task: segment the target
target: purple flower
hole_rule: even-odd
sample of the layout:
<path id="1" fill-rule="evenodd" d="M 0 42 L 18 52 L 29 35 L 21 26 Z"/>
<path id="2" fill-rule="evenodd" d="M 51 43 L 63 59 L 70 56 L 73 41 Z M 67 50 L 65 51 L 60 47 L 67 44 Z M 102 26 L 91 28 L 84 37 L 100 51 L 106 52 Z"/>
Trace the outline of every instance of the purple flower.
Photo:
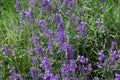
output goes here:
<path id="1" fill-rule="evenodd" d="M 97 19 L 96 24 L 96 25 L 100 27 L 102 24 L 100 19 Z"/>
<path id="2" fill-rule="evenodd" d="M 92 68 L 92 64 L 90 62 L 87 66 L 87 71 L 92 71 L 93 69 Z"/>
<path id="3" fill-rule="evenodd" d="M 35 64 L 37 63 L 37 57 L 36 56 L 32 56 L 32 63 Z"/>
<path id="4" fill-rule="evenodd" d="M 53 74 L 51 73 L 45 73 L 44 76 L 43 80 L 53 80 Z"/>
<path id="5" fill-rule="evenodd" d="M 51 53 L 53 50 L 53 44 L 51 40 L 48 42 L 48 49 Z"/>
<path id="6" fill-rule="evenodd" d="M 40 20 L 40 25 L 43 30 L 47 29 L 46 28 L 46 21 L 44 20 Z"/>
<path id="7" fill-rule="evenodd" d="M 15 71 L 15 67 L 12 66 L 8 66 L 9 71 L 14 72 Z"/>
<path id="8" fill-rule="evenodd" d="M 113 80 L 120 80 L 120 74 L 115 73 L 117 74 L 115 74 L 115 79 Z"/>
<path id="9" fill-rule="evenodd" d="M 62 32 L 56 32 L 55 34 L 58 44 L 61 45 L 66 41 L 66 35 L 64 31 L 60 31 Z"/>
<path id="10" fill-rule="evenodd" d="M 61 75 L 57 74 L 54 76 L 54 80 L 60 80 L 60 76 Z"/>
<path id="11" fill-rule="evenodd" d="M 116 53 L 116 51 L 114 51 L 111 55 L 111 60 L 114 61 L 115 61 L 118 56 Z"/>
<path id="12" fill-rule="evenodd" d="M 74 74 L 75 74 L 75 73 L 77 66 L 75 60 L 70 60 L 69 66 L 70 68 L 71 73 Z"/>
<path id="13" fill-rule="evenodd" d="M 72 14 L 70 10 L 67 10 L 66 15 L 70 17 L 72 16 Z"/>
<path id="14" fill-rule="evenodd" d="M 29 54 L 33 54 L 34 50 L 33 48 L 29 48 L 28 50 Z"/>
<path id="15" fill-rule="evenodd" d="M 77 59 L 78 61 L 84 64 L 87 64 L 88 62 L 88 58 L 86 58 L 83 56 L 78 56 Z"/>
<path id="16" fill-rule="evenodd" d="M 33 80 L 37 80 L 38 76 L 38 74 L 34 67 L 30 67 L 30 72 L 31 76 L 35 79 Z"/>
<path id="17" fill-rule="evenodd" d="M 8 48 L 8 46 L 9 45 L 5 44 L 2 46 L 2 50 L 6 56 L 7 55 L 10 53 L 10 52 Z"/>
<path id="18" fill-rule="evenodd" d="M 40 39 L 36 36 L 34 36 L 30 38 L 30 40 L 36 47 L 38 43 L 38 39 Z"/>
<path id="19" fill-rule="evenodd" d="M 37 53 L 41 54 L 43 52 L 42 47 L 43 46 L 36 46 L 35 48 Z"/>
<path id="20" fill-rule="evenodd" d="M 94 79 L 92 80 L 99 80 L 99 78 L 98 77 L 94 77 Z"/>
<path id="21" fill-rule="evenodd" d="M 62 76 L 64 77 L 68 77 L 70 75 L 75 75 L 75 73 L 77 66 L 75 60 L 70 60 L 70 62 L 68 64 L 64 63 L 61 69 Z"/>
<path id="22" fill-rule="evenodd" d="M 41 62 L 40 66 L 44 71 L 45 69 L 45 73 L 51 73 L 52 71 L 52 64 L 49 62 L 47 57 L 45 55 L 42 59 L 41 57 Z"/>
<path id="23" fill-rule="evenodd" d="M 57 1 L 57 5 L 58 9 L 61 9 L 61 5 L 62 5 L 60 1 Z"/>
<path id="24" fill-rule="evenodd" d="M 111 42 L 110 50 L 112 53 L 116 45 L 116 42 L 114 41 Z"/>
<path id="25" fill-rule="evenodd" d="M 35 22 L 34 15 L 34 14 L 31 8 L 30 9 L 28 13 L 28 18 L 29 18 L 31 22 Z"/>
<path id="26" fill-rule="evenodd" d="M 80 26 L 75 29 L 80 31 L 80 37 L 86 36 L 87 35 L 86 22 L 81 22 Z"/>
<path id="27" fill-rule="evenodd" d="M 80 7 L 79 12 L 83 12 L 84 10 L 85 9 L 81 8 Z"/>
<path id="28" fill-rule="evenodd" d="M 20 12 L 20 13 L 22 17 L 22 18 L 26 18 L 30 20 L 32 22 L 36 21 L 34 19 L 34 13 L 33 13 L 31 8 L 30 7 L 29 12 L 27 12 L 23 10 Z"/>
<path id="29" fill-rule="evenodd" d="M 27 80 L 24 76 L 21 80 Z"/>
<path id="30" fill-rule="evenodd" d="M 63 77 L 65 77 L 69 75 L 70 73 L 69 64 L 63 64 L 62 68 L 61 69 L 61 73 Z"/>
<path id="31" fill-rule="evenodd" d="M 9 80 L 18 80 L 20 76 L 18 73 L 15 72 L 13 73 L 9 76 Z"/>
<path id="32" fill-rule="evenodd" d="M 68 80 L 80 80 L 78 78 L 74 78 L 72 77 Z"/>
<path id="33" fill-rule="evenodd" d="M 63 51 L 67 52 L 67 57 L 73 57 L 74 53 L 72 46 L 66 42 L 64 42 L 62 46 Z"/>
<path id="34" fill-rule="evenodd" d="M 19 11 L 21 7 L 20 1 L 18 0 L 16 0 L 16 4 L 15 5 L 16 11 Z"/>
<path id="35" fill-rule="evenodd" d="M 102 50 L 98 52 L 100 62 L 101 60 L 102 62 L 105 58 L 104 51 Z"/>
<path id="36" fill-rule="evenodd" d="M 51 11 L 52 10 L 52 6 L 51 5 L 50 0 L 43 0 L 41 4 L 41 7 L 44 11 L 44 9 L 48 11 Z"/>
<path id="37" fill-rule="evenodd" d="M 70 7 L 75 8 L 76 6 L 76 0 L 64 0 L 63 3 L 64 5 Z"/>
<path id="38" fill-rule="evenodd" d="M 57 13 L 56 16 L 56 21 L 57 25 L 60 23 L 62 23 L 61 16 L 61 15 Z"/>
<path id="39" fill-rule="evenodd" d="M 47 29 L 46 25 L 46 21 L 45 20 L 41 20 L 40 23 L 40 25 L 46 35 L 51 39 L 52 39 L 52 34 L 53 34 L 52 30 Z"/>
<path id="40" fill-rule="evenodd" d="M 97 67 L 100 69 L 104 68 L 103 67 L 98 61 L 97 63 Z"/>

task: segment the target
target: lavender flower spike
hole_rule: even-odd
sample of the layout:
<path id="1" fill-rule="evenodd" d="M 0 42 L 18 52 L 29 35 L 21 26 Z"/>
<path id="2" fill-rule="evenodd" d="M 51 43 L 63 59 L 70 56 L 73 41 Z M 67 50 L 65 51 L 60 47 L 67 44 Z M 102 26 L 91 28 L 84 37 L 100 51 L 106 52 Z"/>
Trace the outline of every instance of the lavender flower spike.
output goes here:
<path id="1" fill-rule="evenodd" d="M 7 55 L 9 54 L 9 50 L 7 44 L 5 44 L 2 46 L 2 50 L 6 56 Z"/>

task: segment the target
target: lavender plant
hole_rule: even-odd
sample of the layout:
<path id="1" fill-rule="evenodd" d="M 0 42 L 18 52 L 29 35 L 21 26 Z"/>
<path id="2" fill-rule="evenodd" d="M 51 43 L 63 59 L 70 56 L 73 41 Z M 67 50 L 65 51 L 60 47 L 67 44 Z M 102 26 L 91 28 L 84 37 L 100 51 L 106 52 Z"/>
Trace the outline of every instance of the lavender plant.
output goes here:
<path id="1" fill-rule="evenodd" d="M 0 48 L 1 46 L 0 55 L 0 80 L 120 80 L 120 48 L 119 43 L 120 45 L 119 36 L 120 35 L 119 28 L 119 6 L 120 2 L 113 0 L 114 1 L 98 0 L 95 1 L 93 0 L 44 0 L 13 0 L 14 1 L 1 0 L 0 3 L 0 27 L 1 25 L 0 32 Z"/>

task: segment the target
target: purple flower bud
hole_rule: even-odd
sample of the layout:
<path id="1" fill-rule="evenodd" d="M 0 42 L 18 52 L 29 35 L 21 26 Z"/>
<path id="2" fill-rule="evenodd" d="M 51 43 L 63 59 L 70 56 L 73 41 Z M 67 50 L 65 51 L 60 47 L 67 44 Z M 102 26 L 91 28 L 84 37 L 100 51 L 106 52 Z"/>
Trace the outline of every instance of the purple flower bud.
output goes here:
<path id="1" fill-rule="evenodd" d="M 35 64 L 37 63 L 37 58 L 38 57 L 34 56 L 32 58 L 32 63 Z"/>
<path id="2" fill-rule="evenodd" d="M 111 60 L 114 61 L 115 61 L 118 56 L 116 53 L 116 51 L 114 51 L 111 55 Z"/>
<path id="3" fill-rule="evenodd" d="M 67 57 L 73 57 L 74 53 L 74 52 L 71 45 L 66 42 L 64 42 L 62 46 L 63 47 L 63 51 L 67 52 Z"/>
<path id="4" fill-rule="evenodd" d="M 81 22 L 81 25 L 75 29 L 78 30 L 80 31 L 80 37 L 86 36 L 87 35 L 86 22 Z"/>
<path id="5" fill-rule="evenodd" d="M 57 1 L 57 5 L 58 9 L 61 9 L 61 5 L 62 5 L 60 1 Z"/>
<path id="6" fill-rule="evenodd" d="M 79 12 L 83 12 L 84 10 L 85 9 L 81 8 L 80 7 Z"/>
<path id="7" fill-rule="evenodd" d="M 94 79 L 92 80 L 99 80 L 99 78 L 98 77 L 94 77 Z"/>
<path id="8" fill-rule="evenodd" d="M 9 45 L 5 44 L 2 46 L 2 50 L 6 56 L 7 55 L 10 53 L 10 52 L 8 48 L 8 46 Z"/>
<path id="9" fill-rule="evenodd" d="M 46 28 L 46 21 L 44 20 L 40 20 L 40 25 L 43 30 L 47 29 Z"/>
<path id="10" fill-rule="evenodd" d="M 43 46 L 36 46 L 35 48 L 37 53 L 41 54 L 43 52 L 42 47 Z"/>
<path id="11" fill-rule="evenodd" d="M 20 1 L 18 0 L 16 0 L 16 4 L 15 5 L 16 11 L 19 11 L 21 7 Z"/>
<path id="12" fill-rule="evenodd" d="M 57 13 L 56 16 L 56 21 L 57 25 L 62 22 L 61 17 L 61 15 Z"/>
<path id="13" fill-rule="evenodd" d="M 96 25 L 100 27 L 102 24 L 100 19 L 97 19 L 96 24 Z"/>
<path id="14" fill-rule="evenodd" d="M 53 45 L 52 41 L 49 41 L 48 44 L 48 48 L 51 53 L 53 50 Z"/>
<path id="15" fill-rule="evenodd" d="M 116 45 L 116 42 L 114 41 L 111 42 L 110 50 L 112 53 Z"/>
<path id="16" fill-rule="evenodd" d="M 36 70 L 35 71 L 34 67 L 30 67 L 30 72 L 31 76 L 35 79 L 33 80 L 37 80 L 38 78 L 38 74 Z"/>
<path id="17" fill-rule="evenodd" d="M 36 36 L 34 36 L 30 38 L 30 41 L 36 46 L 38 43 L 38 39 L 40 39 Z"/>
<path id="18" fill-rule="evenodd" d="M 54 76 L 54 80 L 60 80 L 60 76 L 61 75 L 57 74 Z"/>
<path id="19" fill-rule="evenodd" d="M 87 67 L 87 71 L 92 71 L 93 69 L 92 68 L 92 64 L 90 62 Z"/>
<path id="20" fill-rule="evenodd" d="M 45 76 L 44 77 L 43 80 L 52 80 L 53 78 L 53 74 L 51 73 L 47 73 L 43 75 Z"/>
<path id="21" fill-rule="evenodd" d="M 83 56 L 78 56 L 77 59 L 78 61 L 84 64 L 87 64 L 88 62 L 88 58 L 86 58 Z"/>
<path id="22" fill-rule="evenodd" d="M 41 7 L 44 11 L 44 9 L 48 11 L 51 11 L 52 10 L 52 6 L 51 5 L 50 0 L 43 0 L 41 4 Z"/>
<path id="23" fill-rule="evenodd" d="M 48 57 L 46 56 L 45 56 L 39 60 L 41 61 L 40 67 L 44 70 L 45 70 L 45 73 L 51 73 L 52 71 L 52 64 L 48 61 Z"/>
<path id="24" fill-rule="evenodd" d="M 76 0 L 64 0 L 63 3 L 64 5 L 70 7 L 75 8 L 76 6 Z"/>
<path id="25" fill-rule="evenodd" d="M 105 58 L 104 51 L 102 50 L 98 52 L 100 62 L 101 60 L 102 62 Z"/>
<path id="26" fill-rule="evenodd" d="M 9 80 L 18 80 L 20 76 L 18 73 L 15 72 L 13 73 L 9 76 Z"/>
<path id="27" fill-rule="evenodd" d="M 120 74 L 115 73 L 117 74 L 115 74 L 115 79 L 113 80 L 120 80 Z"/>
<path id="28" fill-rule="evenodd" d="M 72 14 L 70 10 L 67 10 L 66 15 L 70 17 L 72 16 Z"/>
<path id="29" fill-rule="evenodd" d="M 33 54 L 34 50 L 33 48 L 29 48 L 28 50 L 29 54 Z"/>

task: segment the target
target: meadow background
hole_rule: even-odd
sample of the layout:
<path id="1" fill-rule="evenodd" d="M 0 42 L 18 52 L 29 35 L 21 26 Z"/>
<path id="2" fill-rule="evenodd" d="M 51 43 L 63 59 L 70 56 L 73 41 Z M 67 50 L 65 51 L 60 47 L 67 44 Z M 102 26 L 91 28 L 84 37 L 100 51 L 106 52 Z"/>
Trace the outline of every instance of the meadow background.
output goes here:
<path id="1" fill-rule="evenodd" d="M 15 0 L 0 0 L 0 76 L 1 80 L 120 80 L 120 0 Z M 68 1 L 68 4 L 65 4 L 65 1 Z M 16 1 L 18 2 L 16 6 Z M 73 1 L 72 3 L 69 1 Z M 75 3 L 74 5 L 74 1 L 76 1 Z"/>

